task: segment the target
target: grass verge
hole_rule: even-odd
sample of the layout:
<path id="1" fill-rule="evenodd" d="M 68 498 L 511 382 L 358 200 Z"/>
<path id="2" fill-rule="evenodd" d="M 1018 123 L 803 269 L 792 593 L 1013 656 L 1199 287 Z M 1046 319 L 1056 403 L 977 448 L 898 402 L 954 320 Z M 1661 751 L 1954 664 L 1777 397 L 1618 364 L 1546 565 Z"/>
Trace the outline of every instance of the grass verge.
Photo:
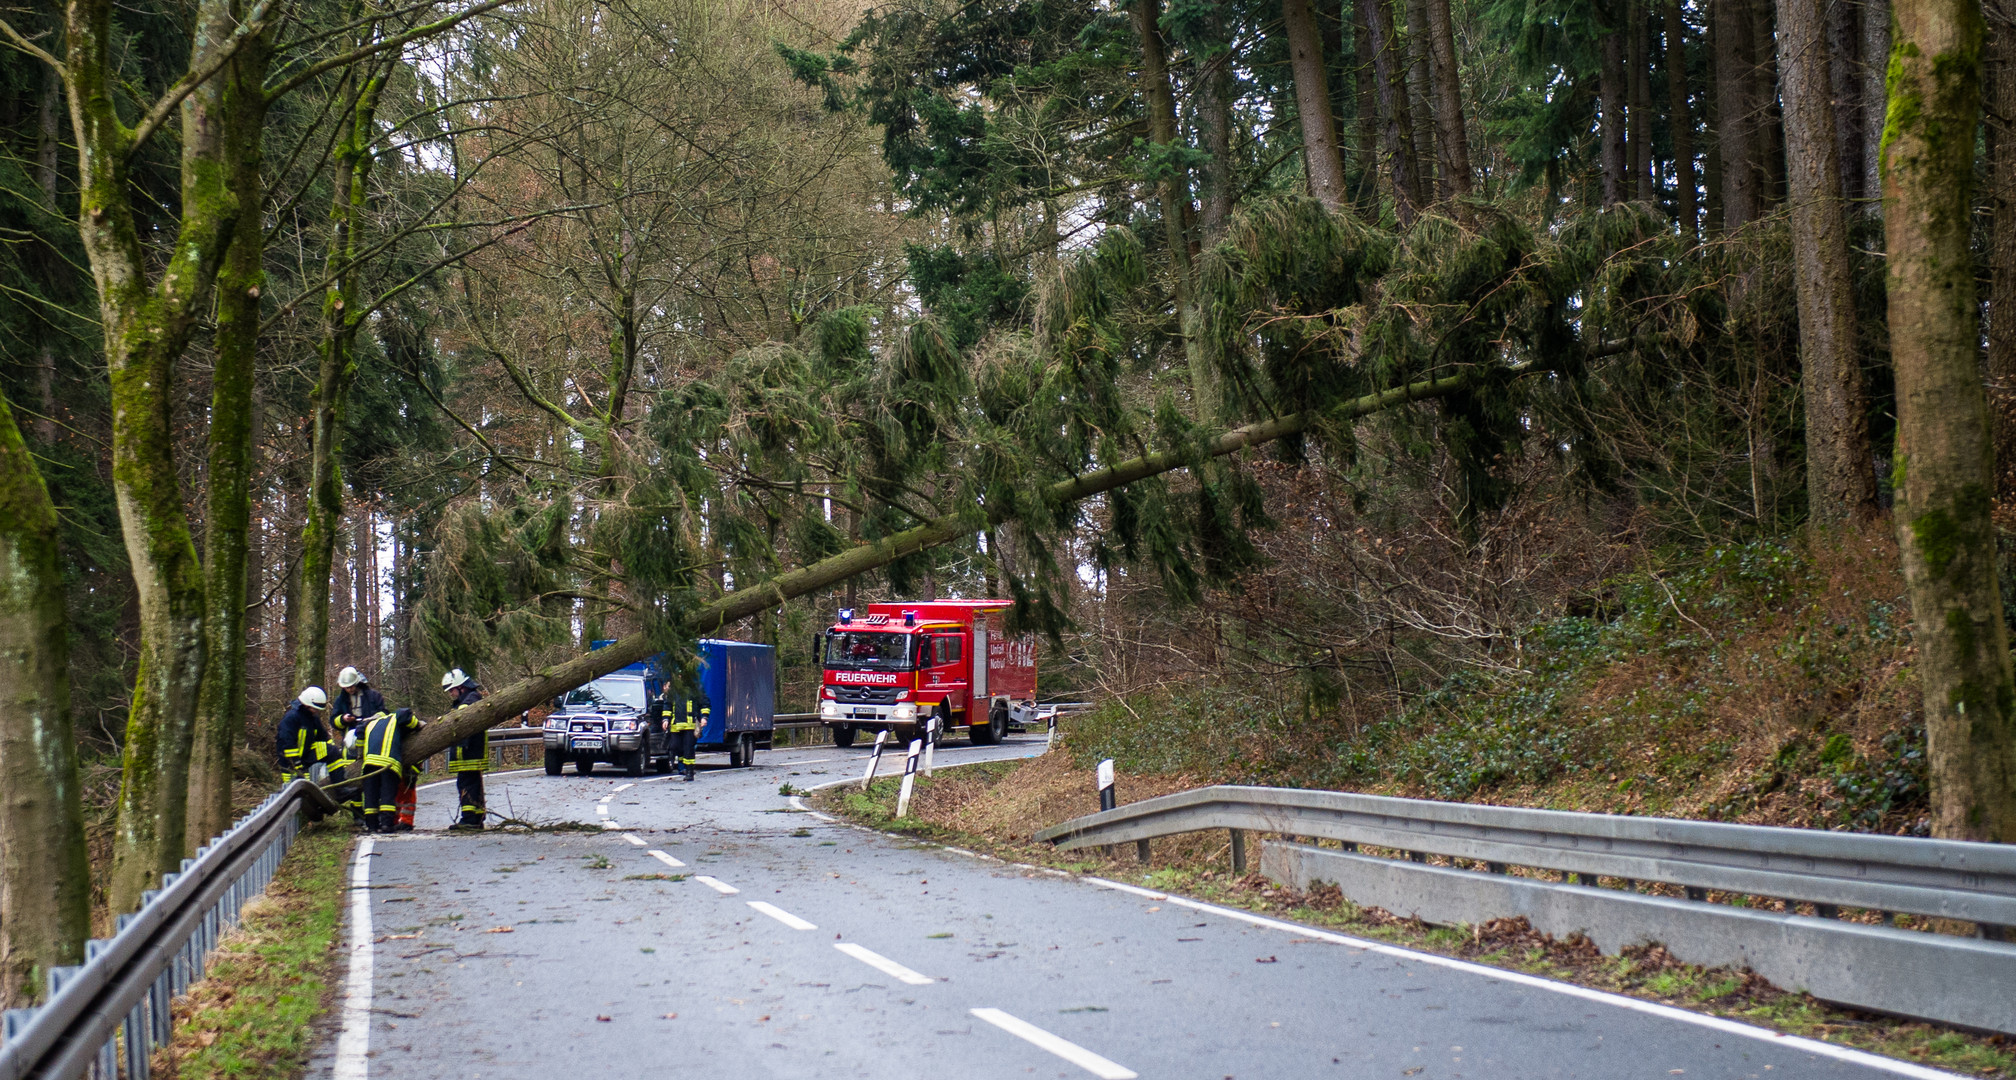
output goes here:
<path id="1" fill-rule="evenodd" d="M 1254 874 L 1232 875 L 1223 834 L 1195 834 L 1156 842 L 1153 865 L 1143 867 L 1130 854 L 1110 859 L 1094 849 L 1065 852 L 1028 840 L 1035 828 L 1097 808 L 1089 784 L 1059 752 L 1029 761 L 986 763 L 918 778 L 909 818 L 893 819 L 898 779 L 879 780 L 864 794 L 855 783 L 817 793 L 813 805 L 852 822 L 924 841 L 948 844 L 1018 862 L 1089 874 L 1367 938 L 1600 989 L 1976 1076 L 2016 1079 L 2016 1048 L 2004 1035 L 1984 1036 L 1925 1023 L 1839 1008 L 1774 986 L 1746 971 L 1683 964 L 1655 945 L 1605 957 L 1586 939 L 1557 940 L 1535 932 L 1523 919 L 1500 919 L 1478 926 L 1435 927 L 1353 904 L 1332 885 L 1301 894 Z M 1131 802 L 1178 782 L 1166 777 L 1120 778 Z"/>
<path id="2" fill-rule="evenodd" d="M 346 872 L 352 837 L 346 817 L 305 827 L 263 895 L 246 904 L 240 926 L 225 937 L 212 957 L 206 977 L 173 1003 L 176 1031 L 172 1043 L 155 1052 L 154 1075 L 172 1080 L 211 1080 L 225 1077 L 288 1080 L 300 1076 L 317 1039 L 312 1021 L 325 1007 L 337 959 Z"/>

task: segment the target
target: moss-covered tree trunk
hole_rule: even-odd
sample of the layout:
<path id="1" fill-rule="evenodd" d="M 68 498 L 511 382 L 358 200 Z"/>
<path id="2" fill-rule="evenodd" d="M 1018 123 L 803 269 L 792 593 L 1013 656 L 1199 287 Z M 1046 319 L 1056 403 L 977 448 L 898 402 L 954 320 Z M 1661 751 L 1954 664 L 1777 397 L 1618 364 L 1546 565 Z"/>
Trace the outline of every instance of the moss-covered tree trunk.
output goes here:
<path id="1" fill-rule="evenodd" d="M 1912 613 L 1927 725 L 1935 834 L 1946 838 L 2016 842 L 2016 699 L 1996 570 L 1996 543 L 1990 516 L 1994 491 L 1991 426 L 1978 360 L 1975 284 L 1969 241 L 1974 149 L 1979 120 L 1983 24 L 1979 0 L 1896 0 L 1883 149 L 1884 208 L 1888 248 L 1888 307 L 1898 408 L 1896 525 Z"/>
<path id="2" fill-rule="evenodd" d="M 252 460 L 253 386 L 263 283 L 264 228 L 260 213 L 262 138 L 267 101 L 264 85 L 270 52 L 262 39 L 244 46 L 219 78 L 225 107 L 235 114 L 225 149 L 233 189 L 247 210 L 237 219 L 217 281 L 216 353 L 211 403 L 205 513 L 205 628 L 207 657 L 199 696 L 191 759 L 185 844 L 193 851 L 231 824 L 232 750 L 243 728 L 246 691 L 247 564 Z"/>
<path id="3" fill-rule="evenodd" d="M 0 397 L 0 1007 L 20 1007 L 42 997 L 51 967 L 81 963 L 89 928 L 89 874 L 81 816 L 77 753 L 70 717 L 66 621 L 55 509 L 5 399 Z"/>
<path id="4" fill-rule="evenodd" d="M 330 283 L 322 303 L 323 338 L 320 344 L 317 378 L 311 402 L 312 435 L 310 477 L 302 555 L 301 614 L 294 665 L 295 689 L 323 682 L 327 662 L 331 570 L 343 515 L 342 479 L 338 457 L 341 429 L 349 391 L 357 374 L 354 344 L 362 325 L 361 281 L 358 259 L 364 244 L 374 147 L 377 137 L 376 113 L 384 82 L 382 69 L 374 66 L 352 72 L 355 85 L 344 133 L 335 148 L 332 175 L 331 236 L 326 262 Z"/>
<path id="5" fill-rule="evenodd" d="M 1876 494 L 1866 415 L 1867 407 L 1851 292 L 1851 271 L 1825 8 L 1821 0 L 1777 0 L 1779 57 L 1785 106 L 1791 228 L 1799 326 L 1799 345 L 1806 430 L 1808 509 L 1812 521 L 1826 526 L 1874 515 Z"/>
<path id="6" fill-rule="evenodd" d="M 180 227 L 166 258 L 157 268 L 142 244 L 130 200 L 129 161 L 140 141 L 114 109 L 126 90 L 112 62 L 112 0 L 70 0 L 66 9 L 65 72 L 79 163 L 80 233 L 97 288 L 111 399 L 112 481 L 139 602 L 138 679 L 128 720 L 108 899 L 114 911 L 127 910 L 182 859 L 192 728 L 204 661 L 204 582 L 186 514 L 173 453 L 176 366 L 204 310 L 241 204 L 230 182 L 228 152 L 233 113 L 217 79 L 204 82 L 180 103 L 181 153 Z M 204 0 L 192 14 L 191 68 L 210 67 L 241 33 L 236 12 L 226 0 Z"/>

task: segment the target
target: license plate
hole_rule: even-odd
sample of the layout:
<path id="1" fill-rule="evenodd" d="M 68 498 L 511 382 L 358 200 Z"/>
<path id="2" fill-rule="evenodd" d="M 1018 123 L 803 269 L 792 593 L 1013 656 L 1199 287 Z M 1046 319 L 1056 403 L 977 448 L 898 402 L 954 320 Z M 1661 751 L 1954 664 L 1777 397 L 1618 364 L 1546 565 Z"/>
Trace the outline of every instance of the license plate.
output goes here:
<path id="1" fill-rule="evenodd" d="M 603 747 L 604 742 L 602 738 L 597 736 L 574 736 L 571 741 L 571 748 L 576 749 L 599 749 Z"/>
<path id="2" fill-rule="evenodd" d="M 853 718 L 859 720 L 872 720 L 877 719 L 876 713 L 869 711 L 857 711 L 853 714 Z"/>

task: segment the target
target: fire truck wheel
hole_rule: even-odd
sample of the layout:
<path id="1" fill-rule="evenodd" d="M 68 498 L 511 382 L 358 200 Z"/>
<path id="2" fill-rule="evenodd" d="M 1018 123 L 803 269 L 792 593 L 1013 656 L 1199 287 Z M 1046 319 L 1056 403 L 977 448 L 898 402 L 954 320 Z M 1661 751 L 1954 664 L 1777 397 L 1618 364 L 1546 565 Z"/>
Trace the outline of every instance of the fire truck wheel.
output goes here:
<path id="1" fill-rule="evenodd" d="M 594 767 L 594 762 L 591 758 L 576 759 L 576 769 L 578 775 L 586 776 L 592 774 Z"/>
<path id="2" fill-rule="evenodd" d="M 855 741 L 856 731 L 852 725 L 841 724 L 831 727 L 833 743 L 838 748 L 851 748 Z"/>
<path id="3" fill-rule="evenodd" d="M 1005 709 L 997 705 L 990 710 L 988 722 L 983 725 L 977 725 L 969 728 L 972 741 L 975 745 L 992 745 L 1000 743 L 1005 737 L 1007 726 L 1007 714 Z"/>
<path id="4" fill-rule="evenodd" d="M 557 776 L 561 775 L 565 762 L 565 756 L 562 752 L 548 748 L 544 753 L 544 764 L 546 775 L 551 776 Z"/>

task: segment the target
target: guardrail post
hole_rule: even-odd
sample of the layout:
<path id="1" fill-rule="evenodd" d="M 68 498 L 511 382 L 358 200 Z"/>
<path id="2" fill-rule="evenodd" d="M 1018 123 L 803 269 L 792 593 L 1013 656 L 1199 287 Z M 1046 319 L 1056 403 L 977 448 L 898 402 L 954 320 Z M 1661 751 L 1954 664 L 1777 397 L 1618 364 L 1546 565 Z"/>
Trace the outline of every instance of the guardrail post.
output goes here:
<path id="1" fill-rule="evenodd" d="M 1229 830 L 1230 838 L 1230 855 L 1232 871 L 1238 874 L 1244 874 L 1247 870 L 1246 830 L 1234 828 Z"/>
<path id="2" fill-rule="evenodd" d="M 1508 872 L 1508 867 L 1506 863 L 1500 862 L 1486 862 L 1487 871 L 1493 874 L 1503 875 Z"/>
<path id="3" fill-rule="evenodd" d="M 1144 838 L 1136 841 L 1136 852 L 1138 862 L 1145 867 L 1151 860 L 1151 841 Z"/>
<path id="4" fill-rule="evenodd" d="M 1683 888 L 1687 899 L 1699 902 L 1705 902 L 1707 898 L 1707 889 L 1691 886 L 1687 886 Z"/>
<path id="5" fill-rule="evenodd" d="M 1815 903 L 1815 913 L 1817 917 L 1827 919 L 1839 919 L 1839 906 L 1831 904 Z"/>
<path id="6" fill-rule="evenodd" d="M 1976 923 L 1976 935 L 1979 939 L 1994 941 L 2005 941 L 2010 940 L 2008 933 L 2009 928 L 1996 924 Z"/>

